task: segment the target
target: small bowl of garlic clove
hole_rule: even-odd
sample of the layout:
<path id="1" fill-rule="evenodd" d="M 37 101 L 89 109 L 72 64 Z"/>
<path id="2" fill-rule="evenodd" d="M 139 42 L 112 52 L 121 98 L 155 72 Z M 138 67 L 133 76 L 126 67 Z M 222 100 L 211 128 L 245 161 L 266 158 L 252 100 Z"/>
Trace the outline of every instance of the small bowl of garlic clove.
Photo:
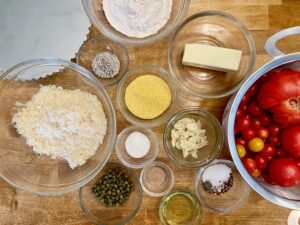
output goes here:
<path id="1" fill-rule="evenodd" d="M 191 109 L 186 109 L 177 113 L 168 121 L 164 131 L 163 140 L 166 153 L 171 160 L 178 165 L 189 168 L 197 168 L 205 165 L 217 158 L 222 149 L 224 139 L 221 125 L 214 115 L 203 109 L 197 108 L 189 108 Z"/>

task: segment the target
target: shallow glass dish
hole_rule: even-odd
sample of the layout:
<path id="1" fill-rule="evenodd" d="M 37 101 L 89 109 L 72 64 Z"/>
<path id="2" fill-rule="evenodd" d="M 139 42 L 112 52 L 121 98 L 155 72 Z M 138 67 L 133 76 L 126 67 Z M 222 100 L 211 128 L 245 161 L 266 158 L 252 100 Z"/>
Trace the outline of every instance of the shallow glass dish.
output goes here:
<path id="1" fill-rule="evenodd" d="M 110 99 L 102 85 L 85 69 L 73 63 L 58 59 L 49 58 L 45 59 L 40 59 L 24 62 L 13 67 L 0 76 L 0 103 L 1 107 L 0 114 L 0 175 L 9 183 L 16 187 L 29 192 L 42 195 L 58 195 L 78 189 L 92 179 L 103 167 L 107 161 L 111 153 L 115 143 L 116 131 L 116 124 L 115 113 Z M 90 93 L 96 96 L 101 101 L 107 120 L 107 132 L 102 143 L 95 154 L 83 165 L 74 169 L 70 169 L 66 161 L 52 158 L 48 156 L 42 155 L 37 156 L 30 147 L 26 146 L 26 139 L 19 135 L 12 124 L 12 117 L 17 110 L 16 103 L 26 103 L 39 89 L 41 85 L 55 85 L 71 90 L 79 89 Z"/>
<path id="2" fill-rule="evenodd" d="M 231 213 L 237 210 L 243 206 L 246 202 L 249 196 L 250 188 L 244 180 L 236 168 L 233 162 L 228 160 L 216 160 L 211 163 L 200 169 L 196 177 L 195 186 L 197 196 L 202 205 L 207 208 L 213 212 L 221 215 Z M 210 166 L 216 164 L 223 164 L 231 168 L 233 175 L 233 185 L 228 191 L 221 195 L 215 195 L 207 192 L 204 188 L 202 182 L 202 176 L 204 171 Z"/>
<path id="3" fill-rule="evenodd" d="M 202 109 L 198 108 L 191 108 L 179 112 L 169 119 L 165 128 L 163 136 L 163 141 L 165 150 L 168 156 L 172 161 L 178 165 L 185 167 L 191 168 L 195 168 L 203 166 L 209 163 L 217 158 L 222 149 L 224 139 L 221 125 L 214 115 Z M 190 155 L 184 159 L 182 151 L 172 146 L 171 139 L 171 132 L 176 122 L 184 118 L 191 118 L 196 121 L 200 120 L 202 125 L 202 129 L 206 130 L 208 144 L 197 151 L 198 157 L 194 158 Z"/>
<path id="4" fill-rule="evenodd" d="M 255 60 L 256 55 L 255 44 L 251 34 L 244 24 L 236 18 L 226 13 L 215 11 L 206 11 L 194 15 L 188 18 L 178 26 L 170 40 L 168 50 L 168 60 L 171 73 L 177 82 L 185 91 L 193 96 L 207 98 L 221 98 L 232 94 L 240 88 L 242 84 L 251 74 Z M 242 50 L 242 58 L 237 72 L 222 72 L 183 65 L 182 60 L 185 43 L 197 43 L 233 49 Z"/>
<path id="5" fill-rule="evenodd" d="M 168 22 L 155 34 L 148 37 L 142 38 L 135 38 L 129 37 L 121 33 L 113 28 L 107 20 L 100 0 L 83 0 L 83 5 L 86 12 L 92 24 L 104 35 L 110 39 L 122 43 L 126 45 L 147 45 L 156 42 L 170 34 L 181 21 L 186 14 L 190 4 L 190 0 L 173 0 L 172 11 L 171 16 Z"/>
<path id="6" fill-rule="evenodd" d="M 173 187 L 175 180 L 175 176 L 173 170 L 167 164 L 160 162 L 153 162 L 147 166 L 143 169 L 140 176 L 140 180 L 143 190 L 149 195 L 155 197 L 159 197 L 164 195 L 171 191 Z"/>
<path id="7" fill-rule="evenodd" d="M 200 202 L 194 194 L 186 190 L 176 190 L 171 192 L 163 197 L 160 203 L 159 210 L 160 220 L 163 225 L 200 225 L 202 221 L 203 217 L 203 209 Z"/>
<path id="8" fill-rule="evenodd" d="M 134 126 L 132 126 L 125 129 L 118 135 L 116 143 L 116 150 L 117 156 L 122 163 L 127 166 L 136 169 L 145 167 L 147 165 L 155 160 L 159 151 L 159 141 L 157 136 L 151 129 L 142 127 Z M 125 146 L 125 142 L 127 138 L 131 133 L 136 131 L 142 133 L 149 138 L 150 144 L 150 149 L 149 151 L 144 157 L 140 158 L 134 158 L 129 155 L 126 150 Z"/>
<path id="9" fill-rule="evenodd" d="M 86 185 L 79 189 L 79 193 L 80 205 L 86 217 L 94 223 L 98 225 L 122 225 L 126 224 L 136 215 L 140 208 L 142 202 L 143 192 L 138 178 L 136 174 L 130 169 L 120 164 L 112 162 L 108 162 L 98 175 Z M 92 192 L 91 188 L 109 169 L 113 169 L 118 170 L 123 173 L 127 175 L 132 182 L 133 182 L 134 188 L 130 195 L 128 200 L 121 206 L 109 207 L 105 207 L 96 197 Z"/>
<path id="10" fill-rule="evenodd" d="M 85 68 L 95 75 L 96 78 L 105 86 L 109 86 L 114 84 L 118 82 L 127 71 L 128 68 L 129 58 L 127 50 L 124 46 L 104 37 L 103 35 L 98 35 L 89 39 L 82 44 L 77 55 L 77 63 L 81 66 Z M 116 55 L 120 62 L 120 68 L 119 72 L 115 77 L 111 78 L 101 78 L 97 76 L 93 70 L 92 66 L 92 62 L 95 56 L 102 52 L 109 52 Z"/>
<path id="11" fill-rule="evenodd" d="M 157 66 L 149 65 L 142 65 L 129 70 L 121 80 L 118 87 L 117 94 L 117 105 L 121 113 L 126 120 L 132 124 L 137 126 L 146 127 L 155 127 L 159 126 L 165 122 L 174 112 L 177 106 L 178 96 L 176 85 L 173 79 L 169 73 L 162 68 Z M 154 75 L 162 79 L 169 85 L 171 92 L 172 98 L 171 103 L 168 109 L 162 114 L 158 117 L 153 119 L 148 120 L 139 118 L 132 114 L 128 109 L 125 103 L 125 94 L 127 86 L 134 80 L 143 75 Z"/>

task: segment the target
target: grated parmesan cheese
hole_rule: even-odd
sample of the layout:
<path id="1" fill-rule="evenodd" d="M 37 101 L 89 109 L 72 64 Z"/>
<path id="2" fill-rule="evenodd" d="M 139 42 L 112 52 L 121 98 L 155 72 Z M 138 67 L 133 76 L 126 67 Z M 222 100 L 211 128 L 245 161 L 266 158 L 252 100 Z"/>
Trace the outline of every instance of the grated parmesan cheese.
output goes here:
<path id="1" fill-rule="evenodd" d="M 24 106 L 23 105 L 13 117 L 12 122 L 18 133 L 26 139 L 26 144 L 31 147 L 36 154 L 44 154 L 50 156 L 54 159 L 62 159 L 66 160 L 72 169 L 82 165 L 91 157 L 95 154 L 100 144 L 102 143 L 107 130 L 107 122 L 103 108 L 101 103 L 96 96 L 84 91 L 76 90 L 65 90 L 52 84 L 47 86 L 42 86 L 36 94 Z"/>

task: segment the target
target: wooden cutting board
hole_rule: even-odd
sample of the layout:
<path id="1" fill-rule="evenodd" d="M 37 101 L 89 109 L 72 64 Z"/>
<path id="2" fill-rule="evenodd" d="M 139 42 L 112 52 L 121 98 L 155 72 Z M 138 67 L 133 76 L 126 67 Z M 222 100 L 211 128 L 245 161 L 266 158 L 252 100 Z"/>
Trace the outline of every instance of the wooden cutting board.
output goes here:
<path id="1" fill-rule="evenodd" d="M 257 53 L 255 70 L 272 59 L 265 52 L 263 48 L 265 42 L 269 36 L 282 29 L 294 26 L 300 25 L 300 0 L 192 0 L 190 8 L 187 16 L 206 10 L 218 10 L 227 12 L 235 16 L 245 23 L 252 33 L 257 47 Z M 92 224 L 85 217 L 80 208 L 77 191 L 57 197 L 45 197 L 37 196 L 18 190 L 7 184 L 4 180 L 0 179 L 0 224 L 7 225 L 19 224 L 26 225 L 32 224 L 75 225 L 85 225 Z M 290 210 L 279 207 L 272 204 L 265 200 L 253 191 L 251 191 L 250 197 L 245 206 L 238 211 L 232 214 L 224 216 L 216 215 L 205 209 L 204 219 L 202 224 L 207 225 L 285 225 Z M 167 62 L 167 49 L 168 37 L 158 43 L 148 46 L 142 48 L 138 47 L 133 47 L 129 48 L 130 60 L 130 68 L 143 64 L 156 64 L 168 69 Z M 144 194 L 142 206 L 138 214 L 129 224 L 134 225 L 154 225 L 159 224 L 158 208 L 160 199 L 156 198 L 151 198 Z M 175 187 L 188 189 L 194 192 L 194 177 L 196 171 L 179 168 L 169 161 L 162 148 L 157 159 L 166 162 L 174 168 L 176 172 L 176 178 Z M 200 106 L 208 110 L 213 113 L 220 119 L 228 99 L 212 100 L 202 100 L 193 102 L 181 99 L 181 103 L 180 107 L 193 106 Z M 284 39 L 278 43 L 279 48 L 286 52 L 300 51 L 300 38 L 296 36 Z M 117 111 L 118 131 L 119 132 L 129 125 L 121 116 Z M 113 86 L 107 89 L 110 96 L 115 104 L 117 86 Z M 163 126 L 155 129 L 161 139 L 162 136 Z M 93 27 L 89 35 L 91 36 L 98 33 Z M 223 157 L 229 156 L 225 151 Z M 114 153 L 111 158 L 117 158 Z"/>

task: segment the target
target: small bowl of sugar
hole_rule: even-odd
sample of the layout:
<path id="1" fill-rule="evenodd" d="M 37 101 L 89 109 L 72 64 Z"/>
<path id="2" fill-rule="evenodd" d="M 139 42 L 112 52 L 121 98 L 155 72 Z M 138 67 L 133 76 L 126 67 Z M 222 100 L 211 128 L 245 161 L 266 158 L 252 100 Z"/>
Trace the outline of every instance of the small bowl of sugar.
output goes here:
<path id="1" fill-rule="evenodd" d="M 157 136 L 151 129 L 137 126 L 132 126 L 123 130 L 118 136 L 116 143 L 116 150 L 117 156 L 122 163 L 128 167 L 132 168 L 137 169 L 143 168 L 155 160 L 159 151 L 159 141 Z"/>

